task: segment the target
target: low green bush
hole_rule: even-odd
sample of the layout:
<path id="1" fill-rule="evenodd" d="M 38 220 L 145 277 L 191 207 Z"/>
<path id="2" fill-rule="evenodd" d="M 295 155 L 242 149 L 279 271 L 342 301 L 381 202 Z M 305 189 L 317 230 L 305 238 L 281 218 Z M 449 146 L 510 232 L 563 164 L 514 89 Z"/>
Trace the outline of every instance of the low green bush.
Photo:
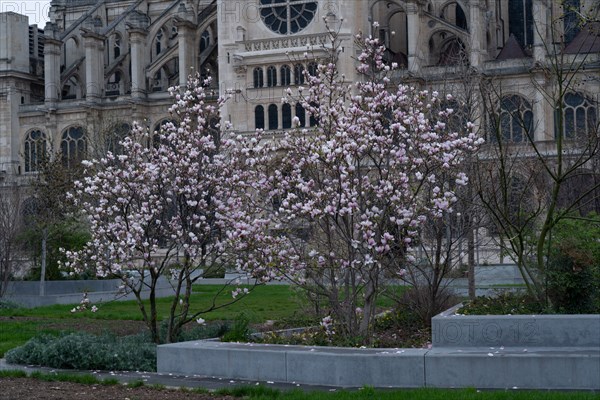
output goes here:
<path id="1" fill-rule="evenodd" d="M 559 313 L 600 313 L 600 217 L 592 213 L 585 219 L 568 219 L 560 221 L 555 228 L 546 275 L 547 291 L 553 310 Z"/>
<path id="2" fill-rule="evenodd" d="M 9 300 L 4 299 L 0 299 L 0 310 L 2 310 L 17 309 L 21 307 L 16 303 L 13 302 Z"/>
<path id="3" fill-rule="evenodd" d="M 222 341 L 230 342 L 247 341 L 251 333 L 249 325 L 250 320 L 246 314 L 243 312 L 238 314 L 230 328 L 222 336 Z"/>
<path id="4" fill-rule="evenodd" d="M 41 365 L 54 368 L 96 370 L 129 370 L 156 371 L 156 346 L 147 335 L 139 335 L 122 337 L 106 334 L 100 336 L 79 332 L 77 333 L 63 333 L 58 336 L 42 335 L 33 338 L 24 345 L 6 353 L 6 359 L 9 363 Z"/>
<path id="5" fill-rule="evenodd" d="M 58 336 L 46 334 L 35 336 L 22 346 L 12 349 L 6 353 L 6 359 L 9 363 L 18 364 L 39 365 L 53 368 L 95 370 L 124 370 L 155 371 L 156 365 L 156 346 L 147 334 L 119 337 L 111 334 L 95 335 L 82 332 L 70 333 L 62 332 Z M 231 324 L 218 322 L 194 327 L 181 332 L 178 341 L 198 340 L 219 337 L 229 331 Z"/>
<path id="6" fill-rule="evenodd" d="M 201 325 L 192 326 L 190 325 L 187 329 L 183 329 L 179 334 L 176 339 L 177 342 L 215 338 L 223 336 L 231 329 L 231 324 L 227 322 L 215 322 Z M 160 327 L 161 331 L 161 338 L 166 337 L 167 328 L 166 321 L 163 321 Z"/>

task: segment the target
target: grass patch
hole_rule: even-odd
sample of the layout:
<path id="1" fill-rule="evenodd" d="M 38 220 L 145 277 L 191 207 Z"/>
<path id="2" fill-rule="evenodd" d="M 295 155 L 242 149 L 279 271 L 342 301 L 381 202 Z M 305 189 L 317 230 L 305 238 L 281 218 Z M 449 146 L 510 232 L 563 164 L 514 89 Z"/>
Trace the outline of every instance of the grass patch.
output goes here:
<path id="1" fill-rule="evenodd" d="M 0 370 L 0 378 L 24 378 L 28 376 L 26 372 L 19 370 Z"/>
<path id="2" fill-rule="evenodd" d="M 133 380 L 135 381 L 128 382 L 127 385 L 130 388 L 136 388 L 145 386 L 145 383 L 141 380 Z"/>
<path id="3" fill-rule="evenodd" d="M 268 285 L 258 287 L 242 300 L 230 306 L 204 314 L 203 318 L 208 321 L 213 320 L 232 320 L 242 311 L 246 312 L 253 322 L 262 322 L 269 319 L 278 319 L 286 317 L 299 310 L 300 304 L 288 285 Z M 98 305 L 99 311 L 95 313 L 69 313 L 74 305 L 55 305 L 28 309 L 20 308 L 0 309 L 0 316 L 29 317 L 67 319 L 87 318 L 105 320 L 141 320 L 142 318 L 137 302 L 133 301 L 114 302 Z M 220 305 L 232 300 L 231 293 L 234 287 L 227 287 L 224 291 L 220 285 L 194 285 L 191 301 L 191 312 L 201 311 L 209 308 L 214 298 L 216 298 L 216 304 Z M 173 297 L 157 299 L 158 315 L 161 320 L 168 315 Z"/>
<path id="4" fill-rule="evenodd" d="M 435 389 L 379 390 L 367 387 L 354 391 L 339 390 L 333 391 L 315 391 L 305 392 L 301 390 L 282 391 L 263 385 L 257 386 L 241 386 L 230 388 L 223 388 L 216 391 L 215 395 L 248 399 L 277 400 L 426 400 L 596 400 L 600 399 L 600 394 L 593 392 L 569 392 L 505 390 L 447 389 Z M 113 378 L 102 380 L 94 376 L 87 374 L 46 373 L 34 372 L 28 375 L 23 371 L 0 371 L 0 378 L 23 378 L 28 377 L 50 382 L 68 382 L 91 385 L 115 385 L 119 382 Z M 207 394 L 207 390 L 203 388 L 180 388 L 181 392 Z M 145 386 L 142 380 L 136 380 L 128 383 L 126 387 L 133 388 Z M 151 385 L 147 387 L 163 391 L 164 385 Z"/>
<path id="5" fill-rule="evenodd" d="M 421 389 L 399 390 L 377 390 L 367 387 L 357 391 L 347 391 L 343 390 L 332 392 L 311 391 L 307 392 L 297 390 L 286 392 L 263 386 L 252 386 L 248 387 L 227 388 L 215 392 L 220 395 L 227 395 L 240 398 L 253 399 L 304 400 L 370 400 L 374 399 L 385 400 L 518 400 L 598 400 L 600 395 L 590 392 L 564 392 L 503 390 L 493 391 L 481 391 L 473 389 Z"/>
<path id="6" fill-rule="evenodd" d="M 72 320 L 92 319 L 97 320 L 131 320 L 138 321 L 142 319 L 137 303 L 133 301 L 115 302 L 98 305 L 99 309 L 97 313 L 86 312 L 82 313 L 71 313 L 72 305 L 55 305 L 30 309 L 9 307 L 0 309 L 0 317 L 9 317 L 0 321 L 0 358 L 9 350 L 23 345 L 30 339 L 41 334 L 58 335 L 60 330 L 46 328 L 49 322 Z M 234 320 L 243 310 L 250 323 L 259 323 L 269 320 L 290 319 L 296 314 L 301 314 L 302 307 L 300 302 L 288 285 L 270 285 L 259 287 L 242 300 L 228 307 L 204 314 L 203 318 L 208 321 Z M 232 299 L 231 294 L 233 287 L 228 288 L 219 294 L 222 287 L 217 285 L 195 285 L 191 301 L 192 305 L 192 311 L 198 311 L 206 309 L 211 305 L 213 298 L 217 298 L 216 304 L 222 304 Z M 172 298 L 157 299 L 158 314 L 160 321 L 168 316 Z M 24 320 L 19 318 L 29 318 Z"/>
<path id="7" fill-rule="evenodd" d="M 92 375 L 86 374 L 79 374 L 57 373 L 53 373 L 51 374 L 37 371 L 31 373 L 29 377 L 50 382 L 68 382 L 93 385 L 94 384 L 100 384 L 104 382 L 102 380 Z"/>
<path id="8" fill-rule="evenodd" d="M 97 384 L 108 385 L 116 385 L 120 383 L 116 378 L 109 378 L 103 380 L 89 374 L 79 374 L 57 373 L 46 373 L 35 371 L 28 375 L 25 371 L 19 370 L 4 370 L 0 372 L 0 378 L 26 378 L 28 377 L 49 382 L 68 382 L 93 385 Z"/>
<path id="9" fill-rule="evenodd" d="M 59 331 L 50 329 L 45 329 L 42 323 L 35 321 L 14 321 L 6 320 L 0 322 L 0 358 L 4 357 L 5 353 L 9 350 L 24 344 L 33 337 L 40 334 L 58 335 Z"/>

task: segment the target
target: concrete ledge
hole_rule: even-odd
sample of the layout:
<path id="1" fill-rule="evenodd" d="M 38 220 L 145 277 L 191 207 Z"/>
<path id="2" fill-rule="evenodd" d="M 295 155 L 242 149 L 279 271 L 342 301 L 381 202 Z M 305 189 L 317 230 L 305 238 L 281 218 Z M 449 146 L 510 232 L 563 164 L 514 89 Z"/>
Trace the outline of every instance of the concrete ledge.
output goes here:
<path id="1" fill-rule="evenodd" d="M 486 347 L 481 348 L 387 349 L 364 349 L 254 344 L 250 343 L 226 343 L 210 340 L 187 342 L 158 346 L 157 357 L 157 372 L 164 373 L 224 378 L 345 387 L 360 387 L 366 385 L 384 388 L 444 387 L 449 388 L 469 387 L 503 389 L 517 388 L 532 389 L 600 390 L 600 348 L 504 348 Z"/>
<path id="2" fill-rule="evenodd" d="M 126 295 L 119 294 L 119 287 L 123 282 L 118 279 L 113 279 L 109 280 L 90 280 L 68 281 L 46 281 L 46 296 L 39 296 L 39 282 L 27 281 L 16 281 L 9 284 L 7 293 L 5 299 L 16 303 L 23 307 L 36 307 L 60 304 L 78 304 L 82 299 L 83 293 L 87 292 L 89 300 L 93 303 L 97 303 L 103 301 L 117 301 L 133 300 L 136 298 L 131 292 Z M 157 282 L 156 293 L 156 297 L 166 297 L 174 295 L 174 290 L 166 279 L 162 278 Z M 148 298 L 149 293 L 149 289 L 144 288 L 142 292 L 142 298 Z"/>
<path id="3" fill-rule="evenodd" d="M 428 350 L 420 349 L 366 349 L 277 345 L 242 343 L 224 343 L 210 340 L 187 342 L 158 346 L 157 355 L 157 372 L 187 375 L 196 375 L 237 379 L 271 381 L 317 385 L 327 385 L 343 387 L 359 387 L 365 385 L 380 387 L 423 387 L 425 382 L 424 356 Z"/>
<path id="4" fill-rule="evenodd" d="M 406 388 L 417 387 L 455 387 L 545 389 L 600 390 L 600 315 L 484 316 L 454 315 L 457 306 L 433 318 L 433 349 L 367 349 L 258 344 L 250 343 L 222 343 L 216 340 L 187 342 L 158 346 L 157 355 L 157 372 L 233 379 L 256 380 L 344 387 L 358 387 L 365 386 Z"/>
<path id="5" fill-rule="evenodd" d="M 432 339 L 433 347 L 486 347 L 493 346 L 516 347 L 524 346 L 537 347 L 583 347 L 600 349 L 600 315 L 497 315 L 458 315 L 454 313 L 462 306 L 458 305 L 432 318 Z"/>
<path id="6" fill-rule="evenodd" d="M 492 348 L 447 349 L 432 349 L 426 356 L 426 386 L 443 388 L 468 387 L 499 389 L 509 388 L 538 389 L 600 390 L 600 349 L 596 348 Z"/>

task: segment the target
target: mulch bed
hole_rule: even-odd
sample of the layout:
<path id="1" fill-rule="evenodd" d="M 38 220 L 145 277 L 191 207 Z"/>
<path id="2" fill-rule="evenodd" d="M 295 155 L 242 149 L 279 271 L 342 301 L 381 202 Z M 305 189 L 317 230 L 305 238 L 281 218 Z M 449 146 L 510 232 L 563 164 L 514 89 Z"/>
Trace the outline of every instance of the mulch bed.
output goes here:
<path id="1" fill-rule="evenodd" d="M 0 378 L 0 400 L 28 400 L 32 399 L 41 400 L 123 400 L 193 400 L 233 400 L 232 396 L 220 396 L 208 394 L 191 393 L 173 389 L 156 389 L 145 387 L 132 388 L 122 385 L 88 385 L 66 382 L 48 382 L 36 379 L 26 378 Z"/>

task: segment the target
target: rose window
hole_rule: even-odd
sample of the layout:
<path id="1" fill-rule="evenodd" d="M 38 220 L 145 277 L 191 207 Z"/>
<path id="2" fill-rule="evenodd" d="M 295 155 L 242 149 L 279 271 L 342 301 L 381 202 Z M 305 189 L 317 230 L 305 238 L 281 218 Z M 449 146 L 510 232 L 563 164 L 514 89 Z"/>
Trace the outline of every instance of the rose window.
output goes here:
<path id="1" fill-rule="evenodd" d="M 317 10 L 317 2 L 304 0 L 260 0 L 260 14 L 265 25 L 275 32 L 281 34 L 293 34 L 302 30 L 311 22 L 315 15 Z"/>

